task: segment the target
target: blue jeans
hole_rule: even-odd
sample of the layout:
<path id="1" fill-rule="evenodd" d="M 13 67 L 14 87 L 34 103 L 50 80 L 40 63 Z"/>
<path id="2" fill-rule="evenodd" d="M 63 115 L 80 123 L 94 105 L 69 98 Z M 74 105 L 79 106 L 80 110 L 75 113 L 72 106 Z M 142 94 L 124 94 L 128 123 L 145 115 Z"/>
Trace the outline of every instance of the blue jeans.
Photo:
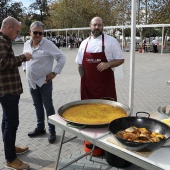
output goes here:
<path id="1" fill-rule="evenodd" d="M 47 83 L 42 85 L 41 87 L 37 86 L 36 87 L 37 89 L 30 88 L 30 92 L 33 100 L 33 104 L 35 107 L 37 119 L 37 129 L 39 130 L 43 130 L 45 127 L 45 117 L 44 106 L 46 111 L 47 117 L 48 120 L 48 116 L 55 114 L 55 110 L 53 105 L 52 94 L 52 81 L 51 81 Z M 51 133 L 55 133 L 55 126 L 49 123 L 48 122 L 49 128 L 49 132 Z"/>
<path id="2" fill-rule="evenodd" d="M 2 106 L 3 113 L 2 122 L 1 129 L 2 127 L 2 135 L 4 144 L 5 158 L 8 162 L 11 162 L 17 157 L 16 154 L 15 148 L 16 134 L 18 128 L 19 122 L 19 109 L 18 105 L 19 103 L 20 95 L 16 95 L 6 94 L 5 96 L 1 97 L 0 98 L 0 102 Z"/>

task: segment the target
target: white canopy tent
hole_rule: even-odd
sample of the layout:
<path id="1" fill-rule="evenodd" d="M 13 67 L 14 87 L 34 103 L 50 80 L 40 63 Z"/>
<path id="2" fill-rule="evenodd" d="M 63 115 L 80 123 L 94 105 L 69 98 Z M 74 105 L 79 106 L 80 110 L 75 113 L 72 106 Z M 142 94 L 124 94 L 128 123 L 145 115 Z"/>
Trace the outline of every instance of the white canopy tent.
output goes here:
<path id="1" fill-rule="evenodd" d="M 113 26 L 105 26 L 104 29 L 112 29 L 121 28 L 122 30 L 126 28 L 131 28 L 131 41 L 130 58 L 130 78 L 129 95 L 129 107 L 131 110 L 131 112 L 133 112 L 134 98 L 134 89 L 135 71 L 135 53 L 136 35 L 136 28 L 154 27 L 160 28 L 158 27 L 162 28 L 162 38 L 161 55 L 163 52 L 163 46 L 164 28 L 166 27 L 170 27 L 170 24 L 160 24 L 142 25 L 136 25 L 136 0 L 132 0 L 131 19 L 131 25 Z M 53 32 L 66 31 L 66 36 L 68 31 L 78 31 L 78 36 L 80 30 L 90 30 L 90 28 L 88 27 L 85 27 L 81 28 L 73 28 L 55 29 L 49 29 L 45 30 L 47 36 L 47 32 Z M 66 39 L 67 41 L 67 38 Z"/>
<path id="2" fill-rule="evenodd" d="M 148 25 L 135 25 L 136 28 L 162 28 L 162 36 L 161 55 L 163 52 L 163 46 L 164 38 L 163 40 L 164 36 L 164 28 L 166 27 L 170 27 L 170 24 L 150 24 Z M 66 37 L 67 35 L 67 33 L 70 31 L 78 31 L 78 35 L 79 37 L 79 32 L 83 30 L 90 30 L 90 27 L 82 27 L 80 28 L 71 28 L 55 29 L 48 29 L 44 30 L 46 33 L 46 37 L 47 35 L 47 34 L 49 31 L 51 35 L 53 31 L 54 32 L 58 32 L 65 31 L 66 33 Z M 131 28 L 132 30 L 132 24 L 130 25 L 114 26 L 104 26 L 104 30 L 118 29 L 122 29 L 122 30 L 127 28 Z M 122 40 L 122 47 L 123 45 L 123 38 Z M 136 31 L 135 33 L 135 38 L 136 36 Z M 134 22 L 133 20 L 131 23 Z M 136 24 L 136 21 L 135 22 Z M 67 38 L 66 39 L 67 41 Z M 123 47 L 122 48 L 123 50 Z"/>

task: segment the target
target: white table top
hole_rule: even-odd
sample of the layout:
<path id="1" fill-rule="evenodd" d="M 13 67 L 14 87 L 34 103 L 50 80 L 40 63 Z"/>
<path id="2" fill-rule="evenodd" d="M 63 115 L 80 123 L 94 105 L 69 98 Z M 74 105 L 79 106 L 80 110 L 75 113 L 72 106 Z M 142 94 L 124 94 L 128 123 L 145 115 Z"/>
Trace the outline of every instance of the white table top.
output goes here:
<path id="1" fill-rule="evenodd" d="M 66 131 L 67 132 L 68 132 L 84 140 L 89 140 L 87 141 L 95 143 L 95 140 L 102 137 L 103 136 L 107 135 L 109 133 L 108 131 L 108 127 L 100 128 L 90 128 L 80 129 L 68 126 L 66 121 L 61 118 L 58 114 L 54 114 L 56 115 L 49 116 L 49 122 Z"/>
<path id="2" fill-rule="evenodd" d="M 109 142 L 106 140 L 112 136 L 109 132 L 107 127 L 105 128 L 91 128 L 79 129 L 67 126 L 67 122 L 61 118 L 58 114 L 54 114 L 56 115 L 49 116 L 49 122 L 65 131 L 70 133 L 84 140 L 86 140 L 105 150 L 123 158 L 137 165 L 149 170 L 159 170 L 163 169 L 166 170 L 170 170 L 170 160 L 169 162 L 170 154 L 170 147 L 162 147 L 159 149 L 155 151 L 148 157 L 142 156 L 132 151 L 126 149 L 122 147 Z"/>

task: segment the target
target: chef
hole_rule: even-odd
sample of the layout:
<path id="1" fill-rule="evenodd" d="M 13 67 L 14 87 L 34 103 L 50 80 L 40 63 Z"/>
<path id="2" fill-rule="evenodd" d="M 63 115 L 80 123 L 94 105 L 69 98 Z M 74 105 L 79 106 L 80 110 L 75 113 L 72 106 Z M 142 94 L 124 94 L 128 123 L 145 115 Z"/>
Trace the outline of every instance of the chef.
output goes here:
<path id="1" fill-rule="evenodd" d="M 124 58 L 120 45 L 116 39 L 108 35 L 103 33 L 103 22 L 101 18 L 99 17 L 94 17 L 91 21 L 90 23 L 91 35 L 81 43 L 76 58 L 76 62 L 78 65 L 79 71 L 81 78 L 81 99 L 100 99 L 104 97 L 110 97 L 117 101 L 114 73 L 114 67 L 116 67 L 124 63 Z"/>

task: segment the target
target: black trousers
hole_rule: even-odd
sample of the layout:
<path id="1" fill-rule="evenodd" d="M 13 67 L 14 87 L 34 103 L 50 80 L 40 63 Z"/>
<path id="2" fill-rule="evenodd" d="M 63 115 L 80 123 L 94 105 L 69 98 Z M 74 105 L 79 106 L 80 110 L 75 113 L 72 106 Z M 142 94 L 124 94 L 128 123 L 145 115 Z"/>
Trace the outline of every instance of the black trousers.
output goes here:
<path id="1" fill-rule="evenodd" d="M 153 52 L 156 53 L 158 52 L 157 47 L 157 45 L 153 45 Z"/>
<path id="2" fill-rule="evenodd" d="M 0 98 L 0 102 L 2 106 L 3 113 L 2 120 L 2 126 L 1 124 L 2 132 L 2 136 L 4 144 L 4 146 L 5 158 L 7 162 L 11 162 L 17 157 L 16 154 L 15 147 L 16 135 L 19 123 L 19 103 L 20 95 L 16 95 L 6 94 L 5 96 L 1 97 Z"/>

